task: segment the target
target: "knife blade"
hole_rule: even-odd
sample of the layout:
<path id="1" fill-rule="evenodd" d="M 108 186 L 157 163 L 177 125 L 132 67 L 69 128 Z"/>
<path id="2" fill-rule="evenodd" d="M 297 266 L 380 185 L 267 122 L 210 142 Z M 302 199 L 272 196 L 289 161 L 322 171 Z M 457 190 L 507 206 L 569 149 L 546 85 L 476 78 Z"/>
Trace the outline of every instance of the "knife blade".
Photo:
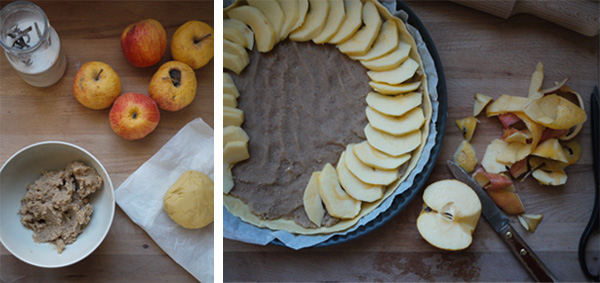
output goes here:
<path id="1" fill-rule="evenodd" d="M 474 179 L 459 166 L 455 162 L 448 160 L 447 163 L 448 167 L 455 178 L 471 187 L 478 196 L 482 205 L 482 213 L 497 233 L 509 247 L 512 253 L 516 256 L 533 278 L 539 282 L 558 282 L 558 280 L 538 257 L 510 224 L 508 217 L 504 214 L 482 188 L 476 183 Z"/>

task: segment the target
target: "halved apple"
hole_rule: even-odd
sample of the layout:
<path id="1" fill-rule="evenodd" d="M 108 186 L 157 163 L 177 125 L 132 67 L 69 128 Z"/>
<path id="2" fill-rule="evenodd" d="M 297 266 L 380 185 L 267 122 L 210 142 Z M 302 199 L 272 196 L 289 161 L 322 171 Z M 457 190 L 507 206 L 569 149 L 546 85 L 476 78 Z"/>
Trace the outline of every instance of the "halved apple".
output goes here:
<path id="1" fill-rule="evenodd" d="M 233 189 L 234 185 L 233 177 L 231 171 L 232 167 L 233 166 L 225 163 L 223 165 L 223 190 L 224 194 L 227 194 Z"/>
<path id="2" fill-rule="evenodd" d="M 396 170 L 402 165 L 410 159 L 411 155 L 408 153 L 395 157 L 386 154 L 376 149 L 370 145 L 367 141 L 364 141 L 355 145 L 354 146 L 354 153 L 358 159 L 367 165 L 378 169 L 389 170 Z"/>
<path id="3" fill-rule="evenodd" d="M 472 243 L 472 235 L 477 225 L 481 212 L 481 204 L 477 195 L 472 189 L 465 184 L 456 180 L 442 180 L 429 185 L 425 190 L 423 194 L 423 199 L 424 203 L 423 208 L 417 220 L 417 227 L 420 234 L 426 241 L 435 247 L 446 250 L 461 250 L 466 248 Z"/>
<path id="4" fill-rule="evenodd" d="M 344 3 L 342 0 L 328 0 L 330 5 L 330 10 L 328 18 L 326 23 L 322 31 L 317 36 L 312 39 L 313 42 L 317 44 L 322 44 L 327 42 L 335 35 L 342 25 L 346 18 Z"/>
<path id="5" fill-rule="evenodd" d="M 423 110 L 419 107 L 414 108 L 402 116 L 392 116 L 381 113 L 368 106 L 366 108 L 366 117 L 372 127 L 376 129 L 392 135 L 401 135 L 420 129 L 425 122 L 425 118 L 423 114 Z"/>
<path id="6" fill-rule="evenodd" d="M 410 83 L 395 85 L 389 85 L 389 84 L 370 81 L 369 84 L 373 90 L 381 94 L 388 95 L 393 95 L 402 94 L 415 91 L 420 87 L 422 81 L 418 81 Z"/>
<path id="7" fill-rule="evenodd" d="M 270 25 L 272 26 L 275 32 L 277 38 L 276 42 L 280 37 L 285 19 L 284 17 L 284 13 L 278 1 L 274 0 L 247 0 L 249 5 L 258 9 L 263 13 L 268 20 Z"/>
<path id="8" fill-rule="evenodd" d="M 237 107 L 237 102 L 236 98 L 232 94 L 228 94 L 224 93 L 223 96 L 223 106 L 231 107 L 233 108 Z"/>
<path id="9" fill-rule="evenodd" d="M 249 158 L 248 145 L 247 141 L 229 141 L 223 149 L 223 163 L 230 164 L 234 164 L 241 161 L 245 160 Z"/>
<path id="10" fill-rule="evenodd" d="M 303 42 L 304 41 L 308 41 L 312 39 L 321 33 L 326 23 L 329 14 L 330 6 L 328 0 L 309 0 L 310 4 L 310 8 L 307 14 L 303 25 L 298 28 L 290 33 L 289 38 L 290 40 Z"/>
<path id="11" fill-rule="evenodd" d="M 223 52 L 223 67 L 226 69 L 230 70 L 239 75 L 247 65 L 248 64 L 248 60 L 246 60 L 238 55 L 227 52 Z"/>
<path id="12" fill-rule="evenodd" d="M 455 121 L 455 122 L 461 133 L 465 139 L 465 140 L 470 142 L 474 133 L 478 120 L 474 117 L 469 117 L 458 120 Z"/>
<path id="13" fill-rule="evenodd" d="M 298 21 L 300 17 L 299 10 L 299 1 L 295 0 L 290 1 L 288 0 L 278 0 L 280 6 L 284 14 L 284 21 L 282 25 L 280 33 L 277 35 L 280 41 L 284 40 L 294 28 L 295 25 Z"/>
<path id="14" fill-rule="evenodd" d="M 408 44 L 403 42 L 399 42 L 397 48 L 390 53 L 378 58 L 369 61 L 365 60 L 361 60 L 360 63 L 366 68 L 373 71 L 386 71 L 394 69 L 400 66 L 407 59 L 411 49 L 411 46 Z"/>
<path id="15" fill-rule="evenodd" d="M 463 169 L 468 173 L 472 172 L 477 164 L 476 154 L 472 146 L 467 140 L 463 140 L 457 149 L 453 156 L 454 162 L 456 163 Z"/>
<path id="16" fill-rule="evenodd" d="M 316 225 L 317 227 L 321 227 L 321 223 L 323 218 L 325 214 L 325 210 L 322 204 L 322 200 L 319 194 L 319 180 L 320 172 L 313 172 L 306 187 L 304 191 L 303 198 L 303 203 L 304 209 L 310 221 Z"/>
<path id="17" fill-rule="evenodd" d="M 414 131 L 400 136 L 395 136 L 373 129 L 368 123 L 364 130 L 367 140 L 371 146 L 389 155 L 397 157 L 406 153 L 408 153 L 417 148 L 422 143 L 421 130 Z"/>
<path id="18" fill-rule="evenodd" d="M 339 29 L 334 35 L 327 43 L 334 44 L 338 44 L 343 42 L 347 40 L 353 36 L 358 30 L 361 26 L 362 22 L 362 11 L 363 5 L 360 0 L 344 0 L 344 6 L 345 10 L 346 18 Z"/>
<path id="19" fill-rule="evenodd" d="M 372 46 L 366 54 L 361 56 L 350 56 L 354 60 L 359 60 L 370 61 L 381 57 L 388 54 L 397 49 L 399 41 L 398 37 L 398 30 L 396 22 L 393 20 L 386 20 L 382 25 L 380 32 Z"/>
<path id="20" fill-rule="evenodd" d="M 247 134 L 241 127 L 237 126 L 227 126 L 223 128 L 223 147 L 225 147 L 227 143 L 234 141 L 238 141 L 247 142 L 249 141 L 249 137 Z"/>
<path id="21" fill-rule="evenodd" d="M 246 39 L 248 43 L 247 49 L 252 50 L 254 45 L 254 33 L 247 25 L 240 21 L 235 19 L 223 19 L 223 25 L 224 29 L 227 28 L 234 28 L 240 30 Z"/>
<path id="22" fill-rule="evenodd" d="M 348 195 L 341 187 L 338 178 L 337 173 L 334 168 L 329 162 L 324 167 L 319 176 L 319 194 L 325 206 L 328 213 L 332 216 L 342 219 L 350 219 L 356 217 L 360 211 L 361 207 L 361 202 Z"/>
<path id="23" fill-rule="evenodd" d="M 384 170 L 371 167 L 361 162 L 355 154 L 353 148 L 355 144 L 348 144 L 346 148 L 344 161 L 347 167 L 350 172 L 360 180 L 365 183 L 373 185 L 381 185 L 385 186 L 390 184 L 395 181 L 398 177 L 398 170 Z"/>
<path id="24" fill-rule="evenodd" d="M 224 127 L 231 126 L 236 126 L 240 127 L 244 120 L 244 118 L 243 112 L 241 109 L 224 106 L 223 109 L 223 125 Z"/>
<path id="25" fill-rule="evenodd" d="M 404 82 L 413 77 L 416 72 L 419 68 L 419 63 L 412 59 L 413 58 L 408 58 L 397 68 L 385 71 L 368 71 L 367 74 L 372 81 L 381 82 L 386 83 L 392 85 L 400 84 Z"/>
<path id="26" fill-rule="evenodd" d="M 401 116 L 418 106 L 422 104 L 422 93 L 415 92 L 393 96 L 388 96 L 373 92 L 369 92 L 366 98 L 366 101 L 368 105 L 379 112 L 387 115 L 396 116 Z"/>
<path id="27" fill-rule="evenodd" d="M 473 113 L 473 117 L 474 117 L 478 116 L 487 105 L 493 100 L 491 97 L 484 95 L 480 93 L 475 93 L 474 96 L 475 100 Z"/>
<path id="28" fill-rule="evenodd" d="M 379 199 L 383 196 L 383 185 L 375 185 L 364 183 L 353 174 L 349 170 L 346 164 L 346 152 L 344 151 L 341 155 L 336 168 L 340 184 L 349 195 L 358 200 L 367 202 L 371 202 L 375 201 Z"/>
<path id="29" fill-rule="evenodd" d="M 375 5 L 371 2 L 366 2 L 362 9 L 362 19 L 364 26 L 359 30 L 349 39 L 337 45 L 337 48 L 343 53 L 349 56 L 358 56 L 367 54 L 378 35 L 382 24 L 382 21 Z"/>
<path id="30" fill-rule="evenodd" d="M 487 193 L 500 209 L 502 209 L 506 214 L 511 215 L 516 215 L 523 214 L 525 211 L 521 200 L 513 184 L 502 189 L 492 190 L 486 190 Z"/>
<path id="31" fill-rule="evenodd" d="M 237 88 L 233 82 L 232 80 L 231 83 L 225 82 L 223 84 L 223 93 L 226 94 L 230 94 L 234 96 L 236 98 L 238 98 L 240 94 Z M 230 75 L 228 74 L 227 74 L 228 76 Z M 231 78 L 230 76 L 229 78 Z"/>
<path id="32" fill-rule="evenodd" d="M 544 216 L 541 214 L 523 214 L 517 216 L 519 220 L 519 221 L 522 225 L 527 231 L 534 232 Z"/>
<path id="33" fill-rule="evenodd" d="M 277 36 L 274 27 L 270 25 L 268 20 L 264 14 L 258 9 L 254 7 L 245 5 L 236 7 L 228 11 L 227 14 L 229 18 L 238 20 L 251 27 L 254 33 L 257 48 L 259 52 L 265 53 L 271 51 L 277 40 Z"/>

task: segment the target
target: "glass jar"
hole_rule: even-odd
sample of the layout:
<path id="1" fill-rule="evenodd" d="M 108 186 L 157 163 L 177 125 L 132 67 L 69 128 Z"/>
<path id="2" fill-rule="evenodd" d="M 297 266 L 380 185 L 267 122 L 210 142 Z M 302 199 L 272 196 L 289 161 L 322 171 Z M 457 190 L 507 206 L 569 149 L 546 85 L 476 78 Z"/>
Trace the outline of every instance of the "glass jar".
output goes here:
<path id="1" fill-rule="evenodd" d="M 24 1 L 16 1 L 5 6 L 0 12 L 0 44 L 3 48 L 6 56 L 11 65 L 25 82 L 36 87 L 46 87 L 54 84 L 64 75 L 66 67 L 66 58 L 61 48 L 61 43 L 58 35 L 55 30 L 51 27 L 45 13 L 36 5 L 32 3 Z"/>

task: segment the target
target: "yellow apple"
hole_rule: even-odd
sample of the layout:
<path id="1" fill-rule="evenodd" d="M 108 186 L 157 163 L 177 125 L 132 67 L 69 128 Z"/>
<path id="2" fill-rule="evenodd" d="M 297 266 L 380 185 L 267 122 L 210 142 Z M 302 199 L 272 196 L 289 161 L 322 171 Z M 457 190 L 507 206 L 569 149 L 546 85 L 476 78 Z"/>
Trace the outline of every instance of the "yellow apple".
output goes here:
<path id="1" fill-rule="evenodd" d="M 173 59 L 187 64 L 194 69 L 198 69 L 206 65 L 214 56 L 214 32 L 212 27 L 204 22 L 191 20 L 185 23 L 176 30 L 171 41 L 171 54 Z"/>
<path id="2" fill-rule="evenodd" d="M 152 77 L 149 87 L 149 94 L 157 103 L 161 109 L 169 111 L 177 111 L 187 106 L 193 101 L 196 94 L 197 83 L 195 74 L 191 67 L 184 63 L 176 61 L 169 61 L 162 65 Z"/>
<path id="3" fill-rule="evenodd" d="M 102 62 L 92 61 L 84 64 L 75 75 L 73 86 L 73 92 L 77 101 L 87 108 L 98 110 L 110 107 L 120 94 L 121 90 L 121 82 L 119 77 L 115 71 L 107 64 Z"/>

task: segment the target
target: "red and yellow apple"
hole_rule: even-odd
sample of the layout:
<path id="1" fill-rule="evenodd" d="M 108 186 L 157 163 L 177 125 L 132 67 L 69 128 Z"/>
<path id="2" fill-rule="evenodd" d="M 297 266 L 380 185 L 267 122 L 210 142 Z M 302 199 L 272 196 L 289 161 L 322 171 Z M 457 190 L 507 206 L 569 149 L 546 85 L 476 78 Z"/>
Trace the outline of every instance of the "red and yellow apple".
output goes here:
<path id="1" fill-rule="evenodd" d="M 153 76 L 149 86 L 149 94 L 157 103 L 161 109 L 169 111 L 177 111 L 189 105 L 193 100 L 196 93 L 197 83 L 195 74 L 191 67 L 181 62 L 175 61 L 169 61 L 161 66 Z"/>
<path id="2" fill-rule="evenodd" d="M 130 140 L 135 140 L 143 138 L 152 132 L 158 125 L 160 118 L 160 113 L 157 105 L 155 101 L 147 95 L 136 93 L 125 93 L 117 98 L 112 107 L 109 114 L 109 120 L 112 128 L 115 133 L 124 138 Z"/>
<path id="3" fill-rule="evenodd" d="M 212 26 L 200 21 L 188 21 L 178 28 L 174 34 L 171 43 L 171 54 L 173 59 L 187 64 L 194 69 L 199 69 L 208 63 L 214 57 L 214 32 Z"/>
<path id="4" fill-rule="evenodd" d="M 74 78 L 73 91 L 76 100 L 86 107 L 92 109 L 98 110 L 110 107 L 115 100 L 119 95 L 121 91 L 121 82 L 117 73 L 107 64 L 102 62 L 93 61 L 86 63 L 79 69 Z"/>
<path id="5" fill-rule="evenodd" d="M 137 67 L 146 67 L 154 65 L 159 62 L 166 50 L 167 44 L 167 38 L 166 33 L 161 23 L 153 19 L 146 19 L 130 25 L 122 32 L 120 40 L 121 40 L 121 48 L 127 60 L 133 65 Z"/>

